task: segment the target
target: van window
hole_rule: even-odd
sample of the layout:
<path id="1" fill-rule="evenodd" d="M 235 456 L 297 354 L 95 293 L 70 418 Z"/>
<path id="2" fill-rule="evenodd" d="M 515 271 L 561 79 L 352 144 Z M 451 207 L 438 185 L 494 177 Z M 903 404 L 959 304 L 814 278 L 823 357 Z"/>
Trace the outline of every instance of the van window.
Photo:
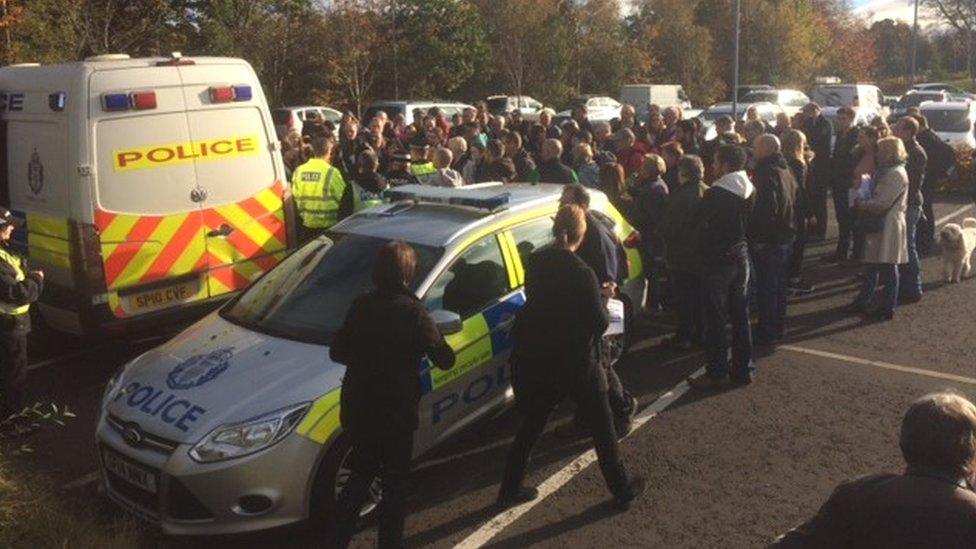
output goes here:
<path id="1" fill-rule="evenodd" d="M 284 125 L 288 123 L 290 116 L 291 111 L 284 109 L 277 109 L 272 112 L 272 116 L 273 122 L 277 125 Z"/>
<path id="2" fill-rule="evenodd" d="M 207 191 L 206 205 L 210 207 L 242 201 L 273 185 L 280 174 L 276 174 L 272 155 L 269 145 L 269 136 L 265 129 L 260 109 L 254 107 L 243 108 L 211 109 L 187 112 L 190 132 L 195 142 L 221 142 L 225 148 L 233 149 L 226 159 L 207 161 L 196 160 L 196 182 Z"/>
<path id="3" fill-rule="evenodd" d="M 95 123 L 96 184 L 98 201 L 101 208 L 109 211 L 140 215 L 178 213 L 198 208 L 188 197 L 196 182 L 186 116 L 183 112 L 102 119 Z M 213 161 L 219 165 L 223 161 Z"/>

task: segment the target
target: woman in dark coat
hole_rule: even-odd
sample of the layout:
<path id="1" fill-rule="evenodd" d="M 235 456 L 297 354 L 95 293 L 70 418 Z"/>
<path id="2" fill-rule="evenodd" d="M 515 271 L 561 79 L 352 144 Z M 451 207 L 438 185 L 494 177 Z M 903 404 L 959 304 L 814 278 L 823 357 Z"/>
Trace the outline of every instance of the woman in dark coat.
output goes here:
<path id="1" fill-rule="evenodd" d="M 569 205 L 558 209 L 553 228 L 554 242 L 552 246 L 533 255 L 528 261 L 525 286 L 526 304 L 517 314 L 513 332 L 514 347 L 510 359 L 512 366 L 512 383 L 518 408 L 523 417 L 523 422 L 510 450 L 498 498 L 499 505 L 505 506 L 530 501 L 539 495 L 537 489 L 522 486 L 532 448 L 544 429 L 550 413 L 565 397 L 572 397 L 592 421 L 592 435 L 601 469 L 612 494 L 619 504 L 626 505 L 644 490 L 644 480 L 638 477 L 629 481 L 619 454 L 617 439 L 607 395 L 607 378 L 592 352 L 596 338 L 602 337 L 608 326 L 608 315 L 595 274 L 575 253 L 583 238 L 586 228 L 585 214 L 579 206 Z"/>
<path id="2" fill-rule="evenodd" d="M 440 370 L 453 367 L 455 356 L 426 310 L 410 289 L 416 265 L 415 250 L 403 242 L 390 242 L 379 251 L 373 271 L 374 290 L 357 298 L 348 313 L 343 325 L 337 333 L 330 349 L 331 359 L 347 366 L 342 388 L 340 415 L 343 431 L 351 438 L 352 448 L 349 461 L 352 469 L 349 479 L 338 499 L 335 512 L 330 516 L 329 547 L 342 548 L 348 546 L 370 486 L 376 476 L 382 477 L 383 491 L 379 520 L 379 547 L 402 547 L 407 484 L 412 456 L 414 432 L 419 423 L 418 408 L 421 392 L 419 365 L 425 354 Z"/>

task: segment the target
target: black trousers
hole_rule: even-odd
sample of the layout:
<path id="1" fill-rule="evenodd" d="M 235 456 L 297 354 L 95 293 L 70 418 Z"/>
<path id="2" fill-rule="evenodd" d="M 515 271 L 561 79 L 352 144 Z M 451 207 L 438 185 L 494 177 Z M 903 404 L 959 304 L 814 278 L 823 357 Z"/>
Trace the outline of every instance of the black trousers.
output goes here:
<path id="1" fill-rule="evenodd" d="M 811 167 L 810 174 L 808 180 L 808 206 L 810 214 L 816 217 L 816 222 L 810 225 L 808 234 L 810 238 L 821 240 L 825 237 L 827 226 L 827 192 L 829 173 L 829 166 L 820 164 L 814 162 Z"/>
<path id="2" fill-rule="evenodd" d="M 24 396 L 24 389 L 27 378 L 27 335 L 23 333 L 2 332 L 0 336 L 0 380 L 2 384 L 0 388 L 0 419 L 21 411 L 25 405 Z"/>
<path id="3" fill-rule="evenodd" d="M 850 254 L 853 235 L 853 227 L 854 213 L 849 204 L 849 187 L 845 185 L 834 185 L 831 190 L 832 198 L 835 210 L 835 214 L 839 228 L 839 232 L 836 253 L 838 257 L 846 259 Z"/>
<path id="4" fill-rule="evenodd" d="M 807 220 L 804 216 L 804 218 L 797 220 L 794 242 L 793 241 L 792 251 L 787 264 L 787 280 L 800 278 L 802 273 L 802 265 L 808 240 L 808 233 Z"/>
<path id="5" fill-rule="evenodd" d="M 920 221 L 917 226 L 916 242 L 920 252 L 928 254 L 935 242 L 935 216 L 933 208 L 935 182 L 931 183 L 926 182 L 922 187 L 923 203 L 923 217 Z"/>
<path id="6" fill-rule="evenodd" d="M 521 426 L 510 448 L 499 493 L 502 497 L 516 493 L 523 484 L 529 459 L 533 448 L 543 431 L 551 413 L 567 396 L 574 398 L 578 407 L 584 409 L 587 417 L 591 420 L 592 436 L 600 467 L 610 492 L 616 497 L 625 495 L 628 480 L 619 452 L 618 442 L 608 399 L 607 393 L 595 386 L 585 388 L 572 395 L 568 395 L 557 390 L 546 390 L 534 391 L 524 404 L 519 404 L 523 416 Z"/>
<path id="7" fill-rule="evenodd" d="M 633 401 L 632 396 L 623 386 L 622 382 L 612 364 L 609 349 L 609 345 L 605 339 L 599 338 L 594 346 L 594 353 L 595 359 L 604 369 L 608 385 L 607 396 L 614 424 L 618 429 L 629 420 L 633 410 Z M 574 422 L 579 429 L 585 430 L 590 428 L 591 420 L 588 414 L 588 410 L 577 404 L 574 418 Z"/>
<path id="8" fill-rule="evenodd" d="M 378 543 L 379 548 L 400 548 L 402 544 L 414 433 L 408 432 L 383 432 L 354 438 L 349 461 L 351 472 L 347 483 L 338 497 L 335 511 L 329 519 L 327 547 L 344 549 L 349 545 L 361 510 L 367 500 L 371 484 L 378 476 L 382 481 L 383 496 L 379 506 Z"/>

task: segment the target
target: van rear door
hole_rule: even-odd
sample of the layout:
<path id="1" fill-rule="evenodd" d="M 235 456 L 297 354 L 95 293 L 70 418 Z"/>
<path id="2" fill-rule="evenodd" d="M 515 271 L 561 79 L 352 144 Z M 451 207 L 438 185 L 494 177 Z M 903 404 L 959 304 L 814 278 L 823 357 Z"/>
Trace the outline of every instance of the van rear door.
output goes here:
<path id="1" fill-rule="evenodd" d="M 202 274 L 206 267 L 204 225 L 193 159 L 199 146 L 192 141 L 187 125 L 184 97 L 178 71 L 153 67 L 95 71 L 91 76 L 89 109 L 92 125 L 95 162 L 95 223 L 99 233 L 109 305 L 115 317 L 129 317 L 207 298 L 208 293 L 206 281 Z M 127 94 L 134 91 L 155 92 L 155 108 L 143 110 L 108 111 L 104 103 L 106 94 Z"/>
<path id="2" fill-rule="evenodd" d="M 183 81 L 190 137 L 196 142 L 210 143 L 214 152 L 230 151 L 218 162 L 199 155 L 193 163 L 197 183 L 207 194 L 202 202 L 206 258 L 208 295 L 215 297 L 242 288 L 276 264 L 284 255 L 287 245 L 283 200 L 284 189 L 280 163 L 276 161 L 274 129 L 266 110 L 257 78 L 246 64 L 180 66 L 179 70 Z M 211 99 L 211 87 L 235 87 L 236 99 L 228 102 L 216 102 Z"/>

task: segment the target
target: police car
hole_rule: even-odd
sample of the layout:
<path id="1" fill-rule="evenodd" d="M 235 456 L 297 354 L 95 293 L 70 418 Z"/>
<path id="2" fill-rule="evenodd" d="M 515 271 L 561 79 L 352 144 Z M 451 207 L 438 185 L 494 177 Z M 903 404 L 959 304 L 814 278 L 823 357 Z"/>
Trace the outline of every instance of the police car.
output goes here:
<path id="1" fill-rule="evenodd" d="M 265 529 L 327 515 L 345 478 L 348 443 L 341 432 L 338 407 L 344 367 L 329 360 L 328 347 L 354 298 L 370 288 L 371 265 L 377 252 L 388 240 L 406 240 L 417 250 L 415 293 L 423 300 L 456 353 L 456 366 L 446 372 L 420 364 L 423 391 L 415 455 L 424 453 L 482 417 L 497 412 L 512 400 L 507 359 L 511 345 L 509 330 L 515 313 L 523 304 L 524 263 L 529 254 L 547 245 L 562 186 L 490 184 L 458 189 L 405 186 L 390 192 L 390 202 L 358 213 L 302 247 L 221 308 L 165 344 L 133 360 L 111 379 L 104 395 L 96 436 L 104 485 L 111 499 L 173 534 L 219 534 Z M 603 195 L 593 192 L 591 210 L 627 244 L 637 235 Z M 625 309 L 639 300 L 643 291 L 642 268 L 636 250 L 627 248 L 631 276 L 622 286 Z M 377 483 L 373 500 L 363 511 L 374 509 L 381 492 Z M 619 355 L 627 333 L 614 337 Z"/>

